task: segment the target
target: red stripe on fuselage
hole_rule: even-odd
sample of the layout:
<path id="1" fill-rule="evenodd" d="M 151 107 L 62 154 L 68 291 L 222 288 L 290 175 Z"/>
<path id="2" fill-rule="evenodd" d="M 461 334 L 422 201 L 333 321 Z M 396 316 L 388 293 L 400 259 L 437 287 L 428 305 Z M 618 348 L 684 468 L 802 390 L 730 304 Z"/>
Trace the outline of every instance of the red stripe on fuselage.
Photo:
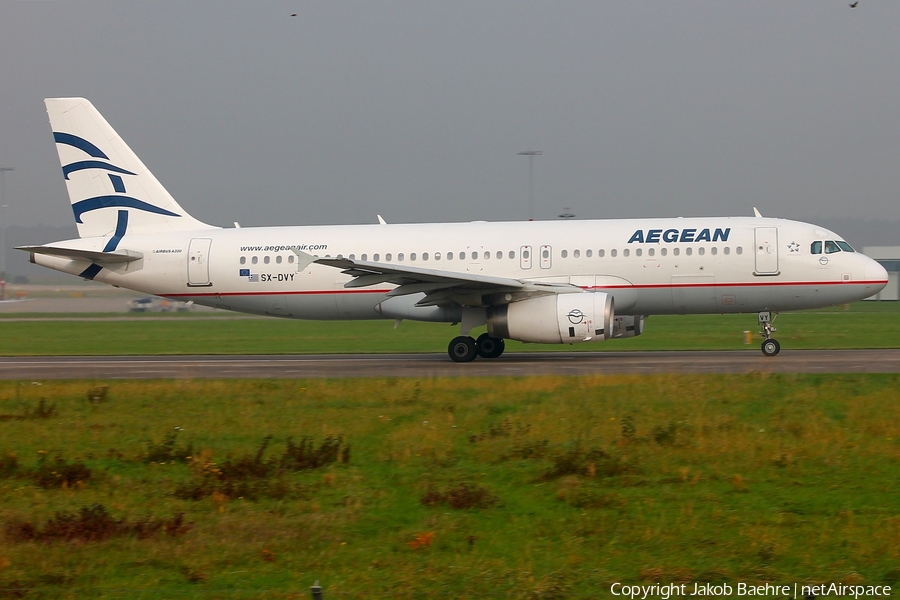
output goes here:
<path id="1" fill-rule="evenodd" d="M 835 281 L 789 282 L 747 282 L 717 283 L 692 283 L 674 284 L 670 283 L 598 286 L 589 286 L 582 289 L 654 289 L 677 288 L 762 287 L 811 286 L 852 285 L 873 285 L 886 284 L 887 280 L 876 280 L 874 281 Z M 264 291 L 256 292 L 217 292 L 195 293 L 162 293 L 157 295 L 170 298 L 181 297 L 217 297 L 246 296 L 287 295 L 363 294 L 385 294 L 393 289 L 339 289 L 337 290 Z"/>

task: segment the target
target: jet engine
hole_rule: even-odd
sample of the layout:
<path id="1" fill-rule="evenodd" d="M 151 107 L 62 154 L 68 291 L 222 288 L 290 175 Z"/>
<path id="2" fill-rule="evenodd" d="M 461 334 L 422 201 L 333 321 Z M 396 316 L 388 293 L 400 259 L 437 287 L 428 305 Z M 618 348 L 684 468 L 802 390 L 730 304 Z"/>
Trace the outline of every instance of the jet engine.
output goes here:
<path id="1" fill-rule="evenodd" d="M 613 321 L 612 338 L 625 338 L 638 336 L 642 334 L 644 327 L 646 316 L 642 315 L 635 316 L 629 315 L 623 316 L 615 316 Z"/>
<path id="2" fill-rule="evenodd" d="M 489 307 L 487 314 L 487 326 L 489 335 L 496 338 L 538 343 L 565 343 L 569 344 L 593 341 L 601 341 L 612 337 L 612 325 L 614 317 L 614 305 L 612 296 L 601 291 L 542 296 L 498 306 Z"/>

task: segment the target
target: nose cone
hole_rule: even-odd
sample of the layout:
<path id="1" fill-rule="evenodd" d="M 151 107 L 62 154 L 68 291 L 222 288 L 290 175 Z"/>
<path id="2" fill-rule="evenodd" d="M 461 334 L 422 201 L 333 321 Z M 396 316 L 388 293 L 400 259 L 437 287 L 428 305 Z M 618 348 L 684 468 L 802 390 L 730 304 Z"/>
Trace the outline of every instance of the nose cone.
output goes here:
<path id="1" fill-rule="evenodd" d="M 881 291 L 886 285 L 888 281 L 888 274 L 885 268 L 873 259 L 867 258 L 867 262 L 865 268 L 865 280 L 870 291 L 869 295 L 874 295 Z"/>

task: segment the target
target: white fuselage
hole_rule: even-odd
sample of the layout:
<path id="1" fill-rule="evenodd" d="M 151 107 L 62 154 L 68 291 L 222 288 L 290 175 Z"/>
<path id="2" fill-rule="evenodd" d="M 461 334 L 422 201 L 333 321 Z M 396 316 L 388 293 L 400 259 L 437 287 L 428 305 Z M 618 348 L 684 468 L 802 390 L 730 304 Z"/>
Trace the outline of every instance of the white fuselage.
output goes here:
<path id="1" fill-rule="evenodd" d="M 616 314 L 633 315 L 778 311 L 821 307 L 856 301 L 876 293 L 885 285 L 885 269 L 863 254 L 847 251 L 811 253 L 813 242 L 840 240 L 838 235 L 811 224 L 780 219 L 734 217 L 530 222 L 317 226 L 219 229 L 124 235 L 118 247 L 143 254 L 142 259 L 98 271 L 95 280 L 133 290 L 235 311 L 305 319 L 360 319 L 401 318 L 441 321 L 459 321 L 455 311 L 413 306 L 424 294 L 388 298 L 394 284 L 380 284 L 358 288 L 344 288 L 351 278 L 332 266 L 317 264 L 302 265 L 293 249 L 319 257 L 339 257 L 457 273 L 487 275 L 519 280 L 574 284 L 586 290 L 602 290 L 614 296 Z M 77 276 L 91 266 L 91 261 L 35 254 L 35 262 Z M 84 238 L 63 242 L 67 247 L 101 251 L 109 238 Z"/>

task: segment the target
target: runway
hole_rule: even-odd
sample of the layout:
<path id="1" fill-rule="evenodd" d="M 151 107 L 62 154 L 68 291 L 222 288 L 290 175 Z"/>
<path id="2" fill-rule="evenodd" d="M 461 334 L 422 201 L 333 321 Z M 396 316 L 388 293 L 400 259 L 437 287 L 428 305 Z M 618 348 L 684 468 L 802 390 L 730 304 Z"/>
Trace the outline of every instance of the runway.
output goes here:
<path id="1" fill-rule="evenodd" d="M 453 363 L 445 354 L 191 356 L 41 357 L 0 357 L 0 380 L 96 379 L 285 378 L 455 377 L 700 373 L 735 374 L 759 372 L 768 373 L 900 373 L 900 349 L 884 350 L 784 350 L 775 358 L 766 358 L 758 351 L 609 352 L 510 353 L 493 360 L 480 359 L 466 364 Z"/>

